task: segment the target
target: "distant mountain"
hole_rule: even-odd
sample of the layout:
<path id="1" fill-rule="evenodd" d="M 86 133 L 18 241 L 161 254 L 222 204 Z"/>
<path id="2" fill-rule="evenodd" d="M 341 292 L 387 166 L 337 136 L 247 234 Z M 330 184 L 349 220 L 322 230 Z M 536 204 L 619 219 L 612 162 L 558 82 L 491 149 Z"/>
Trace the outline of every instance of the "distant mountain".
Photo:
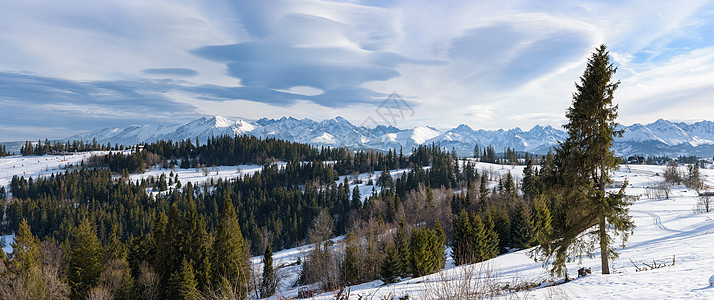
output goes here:
<path id="1" fill-rule="evenodd" d="M 481 147 L 493 145 L 499 153 L 508 147 L 520 151 L 535 153 L 546 153 L 567 137 L 567 132 L 551 127 L 538 125 L 527 131 L 517 128 L 506 130 L 475 130 L 464 124 L 445 131 L 430 127 L 420 126 L 410 129 L 401 129 L 391 126 L 378 126 L 374 128 L 358 127 L 341 117 L 318 122 L 310 119 L 297 119 L 293 118 L 269 119 L 264 118 L 254 122 L 239 120 L 235 121 L 219 116 L 201 118 L 185 124 L 177 125 L 150 125 L 132 126 L 125 128 L 107 128 L 76 135 L 66 139 L 76 139 L 89 140 L 96 138 L 99 143 L 116 143 L 128 145 L 159 140 L 178 140 L 190 138 L 204 141 L 212 136 L 225 135 L 246 134 L 264 138 L 272 137 L 319 146 L 336 146 L 360 149 L 386 150 L 403 148 L 405 153 L 409 153 L 414 146 L 435 143 L 447 148 L 453 148 L 462 156 L 471 156 L 476 143 Z M 687 155 L 710 156 L 714 155 L 714 122 L 704 121 L 692 124 L 676 123 L 660 119 L 653 123 L 645 125 L 638 124 L 618 127 L 624 130 L 623 137 L 616 139 L 613 147 L 618 155 L 627 156 L 636 154 L 645 155 L 667 155 L 672 156 Z"/>

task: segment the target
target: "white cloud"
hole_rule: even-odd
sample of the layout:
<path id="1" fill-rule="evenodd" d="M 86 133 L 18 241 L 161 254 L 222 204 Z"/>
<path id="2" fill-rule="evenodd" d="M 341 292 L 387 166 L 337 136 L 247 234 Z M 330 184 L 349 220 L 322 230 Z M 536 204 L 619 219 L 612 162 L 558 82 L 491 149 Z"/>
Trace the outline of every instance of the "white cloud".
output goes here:
<path id="1" fill-rule="evenodd" d="M 395 90 L 414 105 L 415 115 L 399 126 L 430 125 L 449 128 L 463 122 L 475 128 L 529 128 L 536 124 L 559 126 L 570 103 L 573 84 L 582 73 L 586 59 L 595 46 L 604 43 L 610 47 L 622 84 L 616 95 L 622 123 L 645 122 L 659 118 L 684 119 L 707 119 L 714 89 L 714 43 L 709 32 L 714 25 L 712 1 L 661 2 L 643 1 L 451 1 L 443 2 L 423 0 L 379 2 L 380 7 L 361 1 L 334 2 L 313 0 L 239 1 L 228 0 L 150 1 L 29 0 L 0 2 L 0 70 L 10 76 L 24 72 L 45 78 L 35 93 L 25 84 L 20 92 L 7 84 L 0 89 L 0 105 L 11 103 L 16 112 L 24 111 L 16 103 L 38 103 L 39 120 L 62 120 L 68 111 L 82 112 L 81 100 L 115 125 L 136 121 L 136 116 L 153 110 L 164 120 L 172 117 L 172 106 L 181 105 L 174 116 L 182 120 L 193 114 L 217 114 L 253 119 L 286 115 L 319 119 L 341 115 L 359 124 L 385 96 Z M 79 86 L 81 97 L 75 101 L 58 92 Z M 148 103 L 131 112 L 121 97 Z M 69 120 L 61 125 L 69 131 L 98 123 L 84 122 L 73 129 Z M 12 126 L 15 118 L 6 118 L 0 126 Z M 103 88 L 101 82 L 113 82 L 111 87 Z M 119 112 L 112 121 L 111 111 Z"/>

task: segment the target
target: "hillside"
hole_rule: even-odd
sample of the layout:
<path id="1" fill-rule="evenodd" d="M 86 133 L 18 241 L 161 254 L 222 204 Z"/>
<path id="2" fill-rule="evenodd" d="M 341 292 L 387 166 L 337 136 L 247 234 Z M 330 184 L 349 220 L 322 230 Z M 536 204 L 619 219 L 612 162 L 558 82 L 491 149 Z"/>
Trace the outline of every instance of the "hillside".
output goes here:
<path id="1" fill-rule="evenodd" d="M 624 248 L 619 247 L 620 257 L 613 261 L 613 275 L 600 275 L 600 258 L 597 252 L 592 258 L 568 264 L 569 276 L 575 280 L 554 286 L 547 283 L 540 287 L 510 295 L 501 295 L 506 299 L 573 299 L 709 299 L 714 297 L 714 287 L 709 287 L 708 278 L 713 275 L 711 268 L 714 263 L 714 248 L 710 247 L 714 242 L 714 212 L 704 213 L 696 212 L 698 196 L 696 192 L 680 186 L 672 189 L 670 199 L 650 199 L 646 195 L 653 185 L 663 180 L 657 173 L 663 174 L 663 167 L 653 166 L 632 166 L 629 171 L 623 167 L 615 173 L 614 180 L 619 181 L 627 179 L 631 185 L 627 190 L 628 194 L 641 197 L 631 208 L 630 212 L 637 227 Z M 478 264 L 454 267 L 452 258 L 447 258 L 447 267 L 442 272 L 423 277 L 409 279 L 386 286 L 380 280 L 350 287 L 351 295 L 356 299 L 360 296 L 378 300 L 387 295 L 400 296 L 409 295 L 410 299 L 437 299 L 440 294 L 434 292 L 439 286 L 452 291 L 470 284 L 472 288 L 485 284 L 499 286 L 558 281 L 562 283 L 562 278 L 552 278 L 547 270 L 542 267 L 541 262 L 535 262 L 528 254 L 528 249 L 502 255 Z M 274 266 L 292 263 L 310 251 L 311 247 L 305 246 L 274 253 Z M 286 269 L 286 282 L 282 283 L 283 290 L 273 298 L 296 297 L 298 289 L 291 287 L 290 279 L 294 280 L 300 266 L 293 266 Z M 519 175 L 523 167 L 505 168 L 497 165 L 479 164 L 479 168 L 502 173 L 510 171 Z M 714 170 L 702 170 L 707 185 L 714 185 Z M 590 267 L 593 274 L 577 279 L 577 270 L 582 266 Z M 651 270 L 637 271 L 633 263 L 642 268 L 655 264 L 668 266 Z M 320 295 L 315 299 L 334 299 L 335 291 Z M 487 272 L 489 280 L 465 280 L 470 276 L 484 276 Z M 254 268 L 261 269 L 260 257 L 253 257 Z M 336 247 L 340 247 L 341 239 L 338 238 Z"/>

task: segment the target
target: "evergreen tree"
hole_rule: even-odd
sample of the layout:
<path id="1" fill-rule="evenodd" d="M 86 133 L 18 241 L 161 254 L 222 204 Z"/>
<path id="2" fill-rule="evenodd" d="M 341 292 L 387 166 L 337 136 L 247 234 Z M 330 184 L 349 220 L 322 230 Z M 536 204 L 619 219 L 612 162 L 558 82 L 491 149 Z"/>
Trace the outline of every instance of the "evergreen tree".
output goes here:
<path id="1" fill-rule="evenodd" d="M 479 189 L 479 208 L 481 212 L 484 212 L 486 207 L 486 203 L 488 196 L 488 189 L 487 184 L 488 186 L 487 178 L 486 174 L 482 174 Z"/>
<path id="2" fill-rule="evenodd" d="M 593 253 L 597 246 L 593 243 L 581 243 L 582 233 L 597 225 L 597 231 L 589 231 L 592 240 L 598 242 L 601 255 L 602 274 L 609 274 L 609 258 L 616 256 L 608 227 L 611 231 L 622 235 L 624 240 L 635 226 L 627 212 L 631 201 L 624 193 L 626 182 L 618 193 L 606 192 L 606 187 L 611 181 L 611 174 L 619 162 L 612 149 L 613 139 L 623 133 L 616 128 L 617 106 L 612 103 L 614 92 L 620 83 L 611 81 L 617 69 L 611 61 L 606 47 L 602 44 L 592 55 L 573 95 L 573 101 L 565 116 L 570 120 L 564 126 L 568 133 L 568 137 L 556 150 L 555 164 L 556 184 L 552 190 L 557 195 L 555 211 L 562 216 L 563 222 L 555 227 L 552 238 L 541 248 L 547 259 L 553 262 L 553 273 L 563 273 L 567 256 L 572 255 L 571 248 L 579 256 Z"/>
<path id="3" fill-rule="evenodd" d="M 533 239 L 535 244 L 540 244 L 545 242 L 552 232 L 551 222 L 552 220 L 550 212 L 545 200 L 541 197 L 538 197 L 532 201 L 533 221 Z"/>
<path id="4" fill-rule="evenodd" d="M 446 259 L 444 251 L 446 244 L 446 235 L 442 227 L 441 222 L 437 219 L 434 226 L 434 232 L 432 244 L 432 251 L 435 262 L 436 272 L 444 268 Z"/>
<path id="5" fill-rule="evenodd" d="M 203 217 L 198 215 L 193 197 L 189 193 L 188 202 L 188 206 L 184 218 L 184 230 L 187 241 L 185 246 L 187 250 L 186 256 L 193 262 L 193 269 L 198 285 L 199 290 L 205 291 L 211 286 L 211 246 Z"/>
<path id="6" fill-rule="evenodd" d="M 12 258 L 17 269 L 24 272 L 34 268 L 39 268 L 42 262 L 42 254 L 39 241 L 31 232 L 30 227 L 25 219 L 22 219 L 14 240 L 10 245 L 13 249 Z"/>
<path id="7" fill-rule="evenodd" d="M 414 276 L 418 277 L 434 273 L 438 271 L 443 267 L 444 261 L 444 248 L 445 238 L 438 222 L 435 230 L 424 228 L 418 228 L 412 233 L 410 241 L 411 263 L 412 271 Z"/>
<path id="8" fill-rule="evenodd" d="M 535 193 L 535 182 L 536 176 L 535 176 L 532 164 L 532 160 L 529 159 L 526 166 L 523 171 L 523 174 L 521 188 L 523 192 L 525 200 L 529 200 L 532 199 Z"/>
<path id="9" fill-rule="evenodd" d="M 360 186 L 356 185 L 355 186 L 352 193 L 352 198 L 351 205 L 352 209 L 359 209 L 362 207 L 360 191 L 359 192 L 359 187 Z"/>
<path id="10" fill-rule="evenodd" d="M 475 231 L 478 230 L 478 224 L 480 220 L 483 225 L 484 235 L 485 237 L 482 243 L 478 244 L 478 248 L 481 250 L 480 254 L 482 259 L 489 259 L 495 257 L 499 254 L 499 245 L 500 243 L 499 236 L 495 229 L 494 218 L 491 217 L 491 215 L 486 215 L 484 219 L 474 214 L 472 214 L 472 223 Z"/>
<path id="11" fill-rule="evenodd" d="M 395 245 L 397 248 L 400 263 L 398 264 L 401 268 L 398 272 L 399 276 L 405 277 L 412 273 L 411 264 L 411 255 L 409 242 L 410 240 L 410 234 L 409 229 L 404 218 L 401 218 L 398 227 L 397 232 L 395 236 Z"/>
<path id="12" fill-rule="evenodd" d="M 400 276 L 401 265 L 401 261 L 398 252 L 397 246 L 393 243 L 388 243 L 385 249 L 386 254 L 381 264 L 380 269 L 380 279 L 388 284 L 396 282 L 398 277 Z"/>
<path id="13" fill-rule="evenodd" d="M 272 249 L 269 242 L 265 250 L 263 257 L 263 274 L 261 288 L 261 297 L 266 298 L 271 296 L 275 293 L 276 285 L 276 279 L 273 267 L 273 260 L 272 256 L 273 254 Z"/>
<path id="14" fill-rule="evenodd" d="M 249 266 L 247 247 L 242 236 L 236 213 L 231 198 L 227 195 L 224 200 L 222 213 L 218 221 L 215 240 L 213 246 L 213 278 L 212 282 L 225 289 L 236 289 L 239 297 L 244 299 L 247 295 L 247 289 L 250 275 L 248 270 Z"/>
<path id="15" fill-rule="evenodd" d="M 200 294 L 198 290 L 196 281 L 191 262 L 184 258 L 179 268 L 170 276 L 168 298 L 171 299 L 190 300 L 199 299 Z"/>
<path id="16" fill-rule="evenodd" d="M 533 240 L 533 224 L 530 210 L 522 200 L 518 200 L 515 205 L 512 215 L 511 232 L 511 247 L 519 249 L 523 249 L 531 247 Z"/>
<path id="17" fill-rule="evenodd" d="M 411 262 L 413 277 L 419 277 L 433 273 L 435 266 L 435 262 L 432 256 L 430 244 L 430 240 L 432 234 L 431 230 L 423 228 L 416 228 L 411 236 L 410 242 Z"/>
<path id="18" fill-rule="evenodd" d="M 516 188 L 515 185 L 512 175 L 509 170 L 506 176 L 506 178 L 504 182 L 504 189 L 508 195 L 508 196 L 512 198 L 515 197 Z"/>
<path id="19" fill-rule="evenodd" d="M 341 268 L 341 276 L 343 282 L 349 285 L 357 283 L 362 277 L 360 273 L 361 268 L 360 264 L 359 255 L 359 247 L 358 242 L 352 233 L 347 235 L 345 251 L 344 258 Z"/>
<path id="20" fill-rule="evenodd" d="M 498 246 L 500 253 L 506 253 L 511 245 L 511 222 L 507 208 L 503 203 L 498 204 L 490 207 L 489 208 L 487 213 L 489 218 L 492 223 L 494 232 L 498 235 Z"/>
<path id="21" fill-rule="evenodd" d="M 87 218 L 83 218 L 78 227 L 73 230 L 72 234 L 70 247 L 68 255 L 68 271 L 67 276 L 72 292 L 72 298 L 77 299 L 82 298 L 86 292 L 98 284 L 100 276 L 104 268 L 103 264 L 104 258 L 102 248 L 92 226 Z"/>
<path id="22" fill-rule="evenodd" d="M 453 225 L 453 232 L 454 236 L 452 240 L 452 251 L 455 264 L 459 265 L 473 262 L 475 259 L 474 246 L 472 243 L 475 237 L 474 230 L 471 223 L 471 219 L 469 215 L 465 210 L 461 210 L 461 212 Z"/>

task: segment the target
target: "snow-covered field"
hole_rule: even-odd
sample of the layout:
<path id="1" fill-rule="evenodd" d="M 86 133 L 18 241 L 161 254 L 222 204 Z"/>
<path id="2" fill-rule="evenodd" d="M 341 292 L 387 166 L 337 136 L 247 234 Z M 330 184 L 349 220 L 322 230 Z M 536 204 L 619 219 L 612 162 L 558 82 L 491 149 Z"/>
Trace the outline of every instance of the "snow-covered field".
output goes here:
<path id="1" fill-rule="evenodd" d="M 591 259 L 586 258 L 581 262 L 575 261 L 567 265 L 571 279 L 577 277 L 576 270 L 583 266 L 592 268 L 592 274 L 560 285 L 538 288 L 516 294 L 517 298 L 542 299 L 569 299 L 573 298 L 596 299 L 714 299 L 714 287 L 709 287 L 709 279 L 714 273 L 714 213 L 695 213 L 698 196 L 696 192 L 682 187 L 674 187 L 668 200 L 648 199 L 645 192 L 646 188 L 662 181 L 663 166 L 630 165 L 630 170 L 623 166 L 614 176 L 615 181 L 628 180 L 630 186 L 627 190 L 628 194 L 642 196 L 629 210 L 637 227 L 623 249 L 619 247 L 620 257 L 612 261 L 611 275 L 601 275 L 599 252 Z M 425 290 L 445 283 L 452 289 L 464 283 L 465 274 L 482 270 L 491 270 L 494 280 L 502 285 L 515 283 L 552 281 L 562 278 L 552 278 L 541 262 L 535 262 L 524 250 L 502 255 L 489 261 L 474 265 L 454 267 L 449 258 L 446 269 L 439 274 L 406 280 L 392 285 L 383 285 L 380 280 L 351 287 L 351 296 L 356 299 L 360 296 L 379 299 L 387 295 L 402 296 L 408 294 L 411 298 L 418 299 L 427 297 Z M 310 246 L 304 246 L 274 253 L 274 266 L 293 262 L 310 250 Z M 281 285 L 282 290 L 273 298 L 297 296 L 297 288 L 290 287 L 298 275 L 299 265 L 285 270 L 291 273 Z M 514 177 L 520 176 L 523 168 L 479 163 L 478 169 L 501 174 L 511 171 Z M 637 272 L 632 262 L 643 268 L 647 264 L 671 264 L 675 256 L 675 265 L 651 270 Z M 706 185 L 714 186 L 714 170 L 704 168 L 701 172 Z M 319 299 L 334 299 L 334 292 L 329 292 L 315 297 Z M 256 268 L 260 269 L 260 257 L 254 257 L 253 261 Z M 505 299 L 515 295 L 504 295 Z"/>
<path id="2" fill-rule="evenodd" d="M 99 155 L 109 153 L 105 151 L 99 151 L 97 152 L 79 152 L 68 155 L 56 156 L 47 155 L 43 156 L 14 156 L 0 157 L 0 186 L 7 186 L 14 175 L 37 178 L 39 176 L 48 176 L 54 173 L 65 172 L 61 168 L 70 165 L 79 165 L 84 159 L 85 163 L 92 155 Z"/>
<path id="3" fill-rule="evenodd" d="M 196 169 L 198 168 L 180 169 L 182 168 L 167 169 L 161 168 L 157 166 L 141 174 L 131 174 L 129 178 L 133 181 L 144 179 L 148 179 L 152 177 L 158 180 L 162 173 L 166 176 L 167 180 L 172 172 L 174 175 L 178 174 L 178 179 L 184 185 L 189 182 L 193 184 L 200 184 L 204 182 L 212 180 L 217 181 L 219 178 L 224 180 L 232 178 L 241 177 L 245 175 L 251 175 L 262 170 L 262 165 L 241 165 L 239 166 L 223 166 L 203 168 Z M 281 168 L 286 163 L 278 163 Z"/>

